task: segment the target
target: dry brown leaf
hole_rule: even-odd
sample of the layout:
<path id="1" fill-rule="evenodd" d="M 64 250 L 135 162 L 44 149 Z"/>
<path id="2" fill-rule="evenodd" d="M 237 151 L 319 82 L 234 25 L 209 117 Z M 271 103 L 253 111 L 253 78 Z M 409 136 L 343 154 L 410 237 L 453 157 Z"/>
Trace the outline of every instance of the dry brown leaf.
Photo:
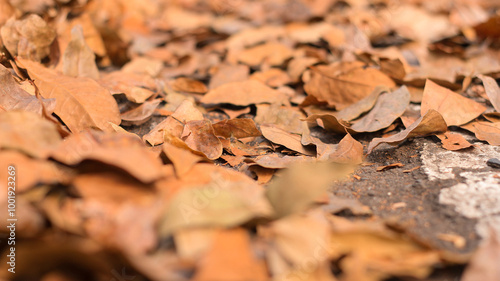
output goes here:
<path id="1" fill-rule="evenodd" d="M 206 86 L 206 85 L 201 82 L 200 81 L 185 77 L 180 77 L 176 79 L 171 83 L 171 86 L 174 91 L 185 92 L 193 93 L 202 94 L 206 93 L 208 90 Z"/>
<path id="2" fill-rule="evenodd" d="M 336 147 L 335 150 L 329 153 L 325 153 L 321 155 L 318 155 L 318 160 L 327 161 L 331 161 L 336 163 L 355 164 L 359 164 L 363 162 L 363 145 L 359 142 L 354 139 L 350 134 L 346 134 Z"/>
<path id="3" fill-rule="evenodd" d="M 39 184 L 45 184 L 68 183 L 72 176 L 71 171 L 53 162 L 33 159 L 19 152 L 13 151 L 0 151 L 0 159 L 2 159 L 0 166 L 3 170 L 8 171 L 8 166 L 13 165 L 17 171 L 21 171 L 15 175 L 16 183 L 16 191 L 20 193 L 25 192 Z M 10 176 L 6 173 L 2 173 L 0 176 L 0 180 L 7 183 L 7 177 Z M 28 172 L 21 172 L 23 171 L 30 171 Z"/>
<path id="4" fill-rule="evenodd" d="M 481 122 L 476 122 L 472 123 L 474 130 L 475 136 L 480 140 L 487 141 L 490 145 L 494 145 L 496 146 L 500 145 L 500 124 L 499 122 L 495 123 Z"/>
<path id="5" fill-rule="evenodd" d="M 482 80 L 485 90 L 486 93 L 491 103 L 497 112 L 500 112 L 500 88 L 496 81 L 496 80 L 491 77 L 482 75 L 478 75 L 478 78 Z"/>
<path id="6" fill-rule="evenodd" d="M 165 135 L 171 135 L 179 138 L 182 134 L 183 128 L 184 128 L 184 124 L 171 116 L 169 116 L 157 125 L 148 133 L 144 135 L 142 139 L 151 145 L 154 146 L 161 144 L 165 141 Z"/>
<path id="7" fill-rule="evenodd" d="M 491 229 L 489 236 L 479 247 L 475 253 L 472 257 L 464 273 L 461 278 L 461 280 L 466 281 L 473 281 L 477 280 L 488 281 L 493 281 L 500 280 L 500 269 L 498 265 L 500 262 L 500 240 L 497 233 Z"/>
<path id="8" fill-rule="evenodd" d="M 64 52 L 62 60 L 63 68 L 62 72 L 66 75 L 73 77 L 88 77 L 97 80 L 99 77 L 99 72 L 95 60 L 95 54 L 86 43 L 81 25 L 76 25 L 71 31 L 71 40 Z"/>
<path id="9" fill-rule="evenodd" d="M 216 226 L 223 227 L 233 227 L 244 223 L 251 219 L 259 217 L 269 217 L 272 213 L 271 207 L 264 195 L 264 189 L 254 182 L 246 180 L 242 181 L 235 181 L 229 178 L 224 178 L 219 172 L 214 172 L 207 174 L 209 182 L 207 184 L 200 180 L 200 175 L 196 175 L 197 179 L 190 178 L 187 174 L 184 178 L 192 181 L 195 187 L 187 188 L 182 188 L 176 192 L 167 206 L 159 226 L 161 236 L 168 236 L 178 230 L 187 228 Z M 192 174 L 197 171 L 193 168 L 188 174 Z"/>
<path id="10" fill-rule="evenodd" d="M 154 247 L 158 241 L 155 223 L 158 218 L 161 205 L 157 203 L 157 198 L 153 192 L 150 185 L 145 185 L 119 174 L 110 172 L 103 172 L 95 174 L 81 174 L 73 182 L 74 187 L 83 199 L 79 207 L 80 215 L 85 218 L 84 228 L 86 235 L 106 246 L 119 249 L 125 253 L 144 253 Z"/>
<path id="11" fill-rule="evenodd" d="M 211 123 L 207 120 L 195 120 L 185 123 L 184 129 L 182 133 L 181 138 L 190 148 L 196 151 L 203 153 L 208 159 L 213 160 L 219 158 L 222 154 L 223 148 L 222 144 L 215 134 L 214 128 L 213 128 Z"/>
<path id="12" fill-rule="evenodd" d="M 298 163 L 276 174 L 280 176 L 273 181 L 271 181 L 267 189 L 266 194 L 274 209 L 277 219 L 288 215 L 302 212 L 311 206 L 319 198 L 325 194 L 332 182 L 345 176 L 351 171 L 351 167 L 328 163 Z"/>
<path id="13" fill-rule="evenodd" d="M 355 103 L 343 109 L 335 114 L 336 118 L 347 121 L 350 121 L 355 119 L 371 109 L 372 109 L 381 94 L 385 92 L 389 92 L 390 88 L 377 86 L 370 95 Z"/>
<path id="14" fill-rule="evenodd" d="M 291 133 L 302 134 L 304 130 L 305 123 L 300 120 L 306 116 L 301 112 L 301 111 L 289 106 L 283 106 L 276 104 L 261 104 L 257 106 L 257 114 L 254 119 L 256 123 L 261 124 L 272 124 L 275 126 Z"/>
<path id="15" fill-rule="evenodd" d="M 403 167 L 405 165 L 401 163 L 394 163 L 392 164 L 386 165 L 377 167 L 376 171 L 379 172 L 395 168 L 399 167 Z"/>
<path id="16" fill-rule="evenodd" d="M 253 73 L 250 77 L 250 79 L 254 79 L 259 81 L 267 85 L 267 86 L 275 88 L 283 86 L 291 82 L 291 80 L 287 73 L 282 70 L 278 68 L 271 68 L 271 69 L 264 71 L 257 72 Z"/>
<path id="17" fill-rule="evenodd" d="M 298 58 L 293 58 L 288 64 L 287 71 L 289 76 L 292 80 L 293 82 L 297 82 L 301 80 L 302 75 L 306 70 L 309 67 L 319 62 L 320 61 L 316 58 L 312 57 L 296 57 Z"/>
<path id="18" fill-rule="evenodd" d="M 378 70 L 373 68 L 364 68 L 364 64 L 360 62 L 350 62 L 348 63 L 341 63 L 324 66 L 323 65 L 311 67 L 311 79 L 305 82 L 304 88 L 307 94 L 315 97 L 320 101 L 326 101 L 329 105 L 334 107 L 339 110 L 357 102 L 368 96 L 373 91 L 376 86 L 385 86 L 391 88 L 396 84 L 387 76 Z"/>
<path id="19" fill-rule="evenodd" d="M 410 94 L 405 86 L 403 86 L 399 89 L 389 93 L 384 93 L 379 96 L 374 106 L 368 114 L 358 120 L 349 128 L 357 132 L 374 132 L 388 127 L 399 117 L 404 113 L 410 102 Z"/>
<path id="20" fill-rule="evenodd" d="M 213 124 L 213 128 L 216 136 L 220 137 L 229 138 L 233 137 L 238 139 L 240 138 L 253 137 L 257 137 L 262 135 L 260 131 L 257 128 L 254 121 L 252 119 L 244 118 L 239 119 L 235 119 L 223 120 Z"/>
<path id="21" fill-rule="evenodd" d="M 5 149 L 13 149 L 18 150 L 32 157 L 44 159 L 50 154 L 51 150 L 58 146 L 61 142 L 61 138 L 57 130 L 56 125 L 49 121 L 32 112 L 22 111 L 8 111 L 0 114 L 0 148 Z"/>
<path id="22" fill-rule="evenodd" d="M 96 82 L 89 78 L 75 78 L 59 74 L 35 62 L 18 58 L 20 65 L 28 70 L 29 75 L 35 82 L 40 91 L 41 95 L 45 98 L 56 98 L 56 104 L 54 113 L 58 115 L 71 131 L 76 133 L 89 128 L 97 128 L 106 131 L 114 131 L 108 122 L 119 125 L 121 121 L 117 104 L 109 91 L 102 87 Z"/>
<path id="23" fill-rule="evenodd" d="M 50 51 L 50 46 L 56 37 L 56 32 L 39 16 L 35 14 L 31 14 L 24 19 L 18 21 L 13 17 L 8 20 L 0 29 L 1 37 L 4 45 L 11 54 L 13 56 L 19 56 L 23 58 L 39 61 L 49 55 Z"/>
<path id="24" fill-rule="evenodd" d="M 146 75 L 141 75 L 132 73 L 128 73 L 120 71 L 116 71 L 108 74 L 102 75 L 101 79 L 98 80 L 99 84 L 104 87 L 111 91 L 112 94 L 124 93 L 127 99 L 135 103 L 142 103 L 144 102 L 155 93 L 151 89 L 155 89 L 155 84 L 154 80 L 150 77 Z"/>
<path id="25" fill-rule="evenodd" d="M 162 145 L 162 149 L 165 154 L 168 158 L 173 164 L 175 169 L 176 174 L 179 178 L 183 176 L 197 163 L 204 160 L 203 158 L 199 156 L 194 154 L 188 150 L 177 147 L 167 142 Z"/>
<path id="26" fill-rule="evenodd" d="M 338 217 L 331 217 L 334 230 L 331 235 L 330 254 L 335 259 L 345 255 L 345 258 L 340 261 L 340 266 L 343 271 L 342 280 L 347 280 L 351 281 L 358 280 L 383 280 L 390 276 L 412 276 L 416 278 L 424 278 L 430 274 L 434 265 L 440 264 L 440 259 L 438 251 L 432 250 L 425 247 L 402 234 L 394 231 L 381 224 L 381 221 L 369 222 L 357 221 L 351 222 L 346 219 Z"/>
<path id="27" fill-rule="evenodd" d="M 336 133 L 343 134 L 347 133 L 346 127 L 349 125 L 344 121 L 338 119 L 334 115 L 328 114 L 313 114 L 302 120 L 309 122 L 317 122 L 318 119 L 321 120 L 321 125 L 325 130 L 330 131 Z"/>
<path id="28" fill-rule="evenodd" d="M 262 44 L 242 51 L 236 56 L 238 61 L 249 66 L 254 67 L 264 64 L 273 66 L 277 66 L 282 65 L 284 61 L 292 56 L 292 50 L 284 44 L 272 42 Z"/>
<path id="29" fill-rule="evenodd" d="M 128 134 L 116 133 L 106 133 L 94 131 L 86 131 L 80 133 L 74 134 L 65 139 L 51 154 L 53 158 L 62 163 L 69 165 L 75 165 L 85 160 L 92 160 L 97 161 L 120 168 L 144 183 L 148 183 L 158 179 L 162 176 L 161 166 L 161 162 L 157 155 L 149 150 L 137 137 Z"/>
<path id="30" fill-rule="evenodd" d="M 283 169 L 295 164 L 302 163 L 315 162 L 315 158 L 310 156 L 306 156 L 302 155 L 298 156 L 292 156 L 284 155 L 286 156 L 281 156 L 277 154 L 265 154 L 257 157 L 246 160 L 246 162 L 254 163 L 262 167 L 270 169 Z"/>
<path id="31" fill-rule="evenodd" d="M 396 145 L 410 138 L 424 136 L 436 133 L 441 133 L 447 131 L 447 125 L 445 121 L 441 115 L 437 111 L 430 109 L 425 115 L 421 117 L 411 125 L 401 132 L 386 138 L 374 138 L 370 143 L 368 147 L 368 153 L 372 153 L 373 149 L 382 143 L 387 143 L 392 145 Z"/>
<path id="32" fill-rule="evenodd" d="M 232 82 L 240 82 L 248 80 L 250 71 L 249 67 L 245 65 L 238 64 L 236 65 L 221 65 L 217 67 L 214 71 L 210 80 L 209 87 L 210 90 L 214 89 L 224 84 Z"/>
<path id="33" fill-rule="evenodd" d="M 458 126 L 467 123 L 477 117 L 486 110 L 486 107 L 474 101 L 460 95 L 429 80 L 427 80 L 425 85 L 421 108 L 421 114 L 422 116 L 426 114 L 428 110 L 432 109 L 437 111 L 442 115 L 448 126 Z"/>
<path id="34" fill-rule="evenodd" d="M 241 106 L 247 106 L 252 104 L 269 103 L 286 103 L 286 95 L 265 85 L 258 81 L 252 79 L 238 82 L 233 82 L 221 85 L 216 88 L 209 91 L 200 101 L 205 104 L 223 104 L 223 103 Z"/>
<path id="35" fill-rule="evenodd" d="M 269 268 L 275 280 L 336 280 L 328 270 L 320 270 L 328 260 L 331 251 L 329 248 L 330 240 L 329 233 L 330 229 L 323 213 L 317 210 L 313 210 L 304 215 L 297 214 L 285 217 L 275 221 L 270 224 L 258 228 L 258 234 L 263 237 L 269 246 L 266 252 Z"/>
<path id="36" fill-rule="evenodd" d="M 309 149 L 301 144 L 301 138 L 298 134 L 293 134 L 271 125 L 261 125 L 260 127 L 263 136 L 271 142 L 285 146 L 287 148 L 305 155 L 315 155 L 315 152 L 313 150 Z"/>
<path id="37" fill-rule="evenodd" d="M 193 278 L 194 281 L 210 281 L 215 280 L 226 281 L 268 280 L 267 268 L 263 259 L 257 257 L 252 247 L 250 237 L 246 230 L 242 228 L 234 228 L 236 229 L 221 230 L 217 231 L 210 249 L 200 261 L 196 273 Z"/>
<path id="38" fill-rule="evenodd" d="M 121 114 L 122 124 L 124 126 L 128 126 L 133 125 L 138 126 L 148 121 L 152 116 L 155 110 L 162 100 L 160 99 L 155 99 L 157 100 L 147 101 L 135 108 Z"/>
<path id="39" fill-rule="evenodd" d="M 0 65 L 0 85 L 2 85 L 0 88 L 0 105 L 5 111 L 10 110 L 21 110 L 33 112 L 42 115 L 42 104 L 35 96 L 31 95 L 27 92 L 21 88 L 19 84 L 17 84 L 9 70 L 2 65 Z M 56 99 L 41 99 L 46 109 L 49 113 L 53 112 L 56 105 Z"/>
<path id="40" fill-rule="evenodd" d="M 462 135 L 455 133 L 449 132 L 445 132 L 447 133 L 435 135 L 441 140 L 443 148 L 454 151 L 463 149 L 468 148 L 472 146 Z"/>

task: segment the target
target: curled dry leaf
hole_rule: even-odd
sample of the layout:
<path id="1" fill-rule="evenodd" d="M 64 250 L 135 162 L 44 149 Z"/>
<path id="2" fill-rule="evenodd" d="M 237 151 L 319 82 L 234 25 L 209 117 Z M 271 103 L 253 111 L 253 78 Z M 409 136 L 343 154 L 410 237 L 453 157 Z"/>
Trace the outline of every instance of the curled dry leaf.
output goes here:
<path id="1" fill-rule="evenodd" d="M 162 100 L 160 99 L 155 99 L 157 100 L 147 101 L 135 108 L 121 114 L 122 124 L 123 126 L 127 126 L 134 125 L 138 126 L 148 121 L 152 116 L 155 110 Z"/>
<path id="2" fill-rule="evenodd" d="M 16 109 L 33 112 L 42 115 L 42 102 L 49 113 L 53 112 L 56 105 L 56 99 L 41 99 L 41 101 L 21 88 L 19 84 L 17 84 L 9 70 L 2 65 L 0 65 L 0 106 L 5 110 L 14 110 Z"/>
<path id="3" fill-rule="evenodd" d="M 429 80 L 427 80 L 425 86 L 422 100 L 421 111 L 422 116 L 426 114 L 428 110 L 433 109 L 440 113 L 448 126 L 457 126 L 462 125 L 471 121 L 486 110 L 485 106 L 460 95 Z"/>
<path id="4" fill-rule="evenodd" d="M 128 134 L 116 133 L 106 133 L 94 131 L 87 131 L 74 134 L 65 139 L 50 155 L 58 161 L 68 165 L 75 165 L 85 160 L 92 160 L 97 161 L 120 168 L 144 183 L 148 183 L 158 179 L 162 176 L 161 165 L 160 159 L 152 152 L 136 137 Z"/>
<path id="5" fill-rule="evenodd" d="M 88 77 L 97 80 L 99 77 L 99 72 L 95 60 L 95 54 L 86 43 L 81 25 L 76 25 L 71 31 L 71 40 L 64 52 L 62 60 L 64 74 L 73 77 Z"/>
<path id="6" fill-rule="evenodd" d="M 337 163 L 354 164 L 358 164 L 363 162 L 363 145 L 359 142 L 354 139 L 350 134 L 346 134 L 345 136 L 339 143 L 336 147 L 336 149 L 328 153 L 325 153 L 321 155 L 318 155 L 318 160 L 325 161 L 331 161 Z"/>
<path id="7" fill-rule="evenodd" d="M 340 120 L 350 121 L 355 119 L 371 109 L 372 109 L 381 94 L 385 92 L 389 92 L 391 90 L 387 87 L 376 86 L 370 95 L 351 105 L 341 110 L 334 115 Z"/>
<path id="8" fill-rule="evenodd" d="M 500 88 L 496 81 L 496 80 L 491 77 L 482 75 L 478 75 L 478 78 L 482 80 L 485 90 L 486 93 L 491 103 L 497 112 L 500 112 Z"/>
<path id="9" fill-rule="evenodd" d="M 216 123 L 212 125 L 216 136 L 220 137 L 229 138 L 233 137 L 238 139 L 240 138 L 253 137 L 257 137 L 262 135 L 260 131 L 257 128 L 254 121 L 252 119 L 244 118 L 239 119 L 235 119 L 223 120 Z"/>
<path id="10" fill-rule="evenodd" d="M 399 117 L 404 113 L 410 102 L 410 94 L 406 87 L 404 86 L 395 91 L 388 93 L 384 93 L 379 96 L 374 106 L 370 112 L 354 123 L 350 128 L 351 129 L 357 132 L 374 132 L 388 127 Z"/>
<path id="11" fill-rule="evenodd" d="M 291 134 L 286 131 L 271 125 L 262 125 L 260 127 L 263 136 L 271 142 L 285 146 L 287 148 L 305 155 L 314 155 L 315 153 L 314 151 L 302 145 L 300 136 L 296 134 Z"/>
<path id="12" fill-rule="evenodd" d="M 348 123 L 342 120 L 336 119 L 338 118 L 333 115 L 329 114 L 314 114 L 309 116 L 305 119 L 303 119 L 304 121 L 313 122 L 317 122 L 318 119 L 321 120 L 321 125 L 325 130 L 330 131 L 336 133 L 343 134 L 347 133 L 346 127 L 347 128 L 348 127 Z"/>
<path id="13" fill-rule="evenodd" d="M 181 138 L 190 148 L 196 151 L 203 153 L 208 159 L 213 160 L 219 158 L 222 154 L 223 148 L 222 144 L 215 134 L 214 128 L 213 128 L 211 123 L 207 120 L 194 120 L 186 123 L 183 130 Z"/>
<path id="14" fill-rule="evenodd" d="M 239 106 L 245 106 L 253 104 L 268 103 L 286 103 L 286 95 L 265 85 L 257 80 L 250 79 L 245 81 L 227 83 L 209 91 L 200 101 L 205 104 L 231 104 Z"/>
<path id="15" fill-rule="evenodd" d="M 38 158 L 42 159 L 48 157 L 51 151 L 61 143 L 61 138 L 58 132 L 56 125 L 49 121 L 32 112 L 22 111 L 9 111 L 0 113 L 0 148 L 5 149 L 13 149 L 18 150 L 32 157 Z"/>
<path id="16" fill-rule="evenodd" d="M 102 87 L 92 79 L 83 77 L 77 78 L 62 75 L 35 62 L 18 58 L 18 62 L 22 67 L 27 69 L 30 76 L 35 82 L 40 91 L 41 95 L 45 98 L 56 98 L 56 104 L 54 113 L 57 114 L 72 132 L 78 132 L 90 128 L 97 128 L 106 131 L 114 131 L 108 122 L 111 122 L 119 125 L 121 121 L 117 104 L 108 90 Z"/>
<path id="17" fill-rule="evenodd" d="M 377 167 L 376 171 L 378 172 L 385 171 L 391 169 L 393 169 L 398 167 L 402 167 L 405 165 L 401 163 L 394 163 L 392 164 L 386 165 Z"/>
<path id="18" fill-rule="evenodd" d="M 449 132 L 445 132 L 447 133 L 435 135 L 441 140 L 443 148 L 454 151 L 463 149 L 468 148 L 472 146 L 472 144 L 467 141 L 462 135 L 455 133 Z"/>
<path id="19" fill-rule="evenodd" d="M 56 37 L 56 32 L 39 16 L 35 14 L 31 14 L 24 19 L 17 20 L 13 17 L 8 20 L 0 29 L 1 37 L 4 45 L 12 56 L 19 56 L 23 58 L 39 61 L 49 55 L 50 51 L 50 46 Z"/>
<path id="20" fill-rule="evenodd" d="M 391 88 L 396 84 L 387 76 L 378 70 L 373 68 L 364 68 L 364 64 L 360 62 L 343 62 L 326 66 L 322 65 L 311 67 L 311 79 L 305 83 L 304 88 L 307 94 L 315 97 L 320 101 L 326 101 L 330 106 L 334 106 L 338 109 L 342 109 L 361 100 L 369 95 L 373 91 L 376 86 L 385 86 Z"/>
<path id="21" fill-rule="evenodd" d="M 447 125 L 441 114 L 434 110 L 430 108 L 425 115 L 421 117 L 411 125 L 403 131 L 389 137 L 383 138 L 374 138 L 370 143 L 368 147 L 368 153 L 371 153 L 376 147 L 382 143 L 387 143 L 392 145 L 396 145 L 410 138 L 424 136 L 437 133 L 442 133 L 447 131 Z"/>

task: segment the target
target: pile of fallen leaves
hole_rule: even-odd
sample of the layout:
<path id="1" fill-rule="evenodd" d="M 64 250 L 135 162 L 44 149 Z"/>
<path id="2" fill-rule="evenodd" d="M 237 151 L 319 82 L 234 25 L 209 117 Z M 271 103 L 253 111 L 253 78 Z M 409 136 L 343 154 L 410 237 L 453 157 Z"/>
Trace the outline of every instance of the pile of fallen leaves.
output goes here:
<path id="1" fill-rule="evenodd" d="M 375 281 L 395 277 L 426 278 L 434 269 L 469 262 L 469 256 L 457 256 L 431 247 L 389 222 L 370 215 L 370 210 L 356 201 L 338 198 L 327 192 L 333 182 L 343 179 L 378 146 L 397 145 L 410 138 L 437 135 L 445 149 L 460 150 L 472 145 L 454 130 L 465 130 L 491 145 L 500 145 L 500 89 L 495 79 L 500 78 L 500 7 L 497 1 L 288 0 L 272 1 L 216 0 L 124 0 L 100 1 L 30 0 L 24 1 L 0 0 L 0 205 L 3 236 L 0 278 L 13 280 L 317 280 Z M 6 271 L 7 173 L 10 164 L 16 168 L 16 274 Z M 469 264 L 463 280 L 498 280 L 499 243 L 492 238 Z M 370 143 L 357 141 L 357 135 L 372 135 Z M 354 215 L 349 219 L 335 214 L 347 209 Z"/>

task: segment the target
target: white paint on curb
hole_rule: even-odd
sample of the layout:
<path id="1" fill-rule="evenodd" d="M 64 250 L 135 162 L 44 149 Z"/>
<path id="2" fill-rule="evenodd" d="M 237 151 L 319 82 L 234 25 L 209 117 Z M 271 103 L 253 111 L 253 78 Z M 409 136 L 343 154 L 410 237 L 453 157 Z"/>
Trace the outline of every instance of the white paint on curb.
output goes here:
<path id="1" fill-rule="evenodd" d="M 456 211 L 466 217 L 478 219 L 478 223 L 476 226 L 476 232 L 482 237 L 486 237 L 490 234 L 488 227 L 495 227 L 500 238 L 500 171 L 491 170 L 486 166 L 486 161 L 491 158 L 500 158 L 500 147 L 492 146 L 480 143 L 476 143 L 474 148 L 470 150 L 453 152 L 445 150 L 432 143 L 425 143 L 423 149 L 421 156 L 423 168 L 430 180 L 439 180 L 454 179 L 455 175 L 453 172 L 454 167 L 468 170 L 459 174 L 460 177 L 465 179 L 465 182 L 457 184 L 451 187 L 442 189 L 440 193 L 439 200 L 440 204 L 449 204 L 455 206 Z"/>

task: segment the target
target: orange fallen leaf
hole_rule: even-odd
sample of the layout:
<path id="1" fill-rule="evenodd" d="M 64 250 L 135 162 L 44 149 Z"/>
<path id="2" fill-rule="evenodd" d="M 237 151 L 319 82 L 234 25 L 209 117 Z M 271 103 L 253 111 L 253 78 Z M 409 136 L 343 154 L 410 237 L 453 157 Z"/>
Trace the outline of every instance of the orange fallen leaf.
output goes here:
<path id="1" fill-rule="evenodd" d="M 203 153 L 208 159 L 213 160 L 219 158 L 222 154 L 223 148 L 222 144 L 215 134 L 215 132 L 210 121 L 204 120 L 194 120 L 186 123 L 184 129 L 182 133 L 181 138 L 190 148 L 196 151 Z"/>
<path id="2" fill-rule="evenodd" d="M 97 161 L 120 168 L 139 180 L 145 183 L 149 183 L 156 180 L 162 176 L 161 165 L 160 159 L 152 152 L 136 137 L 132 135 L 120 133 L 108 133 L 93 131 L 87 131 L 74 134 L 65 139 L 57 148 L 52 151 L 51 156 L 59 162 L 69 165 L 75 165 L 85 160 L 92 160 Z"/>
<path id="3" fill-rule="evenodd" d="M 374 106 L 369 112 L 354 123 L 350 128 L 351 129 L 357 132 L 374 132 L 388 127 L 399 117 L 404 113 L 410 102 L 410 94 L 408 90 L 405 86 L 403 86 L 397 90 L 387 93 L 382 93 L 378 98 Z"/>
<path id="4" fill-rule="evenodd" d="M 350 134 L 346 134 L 342 140 L 339 143 L 335 150 L 329 153 L 325 153 L 324 155 L 318 156 L 318 160 L 330 161 L 338 163 L 353 164 L 359 164 L 363 162 L 363 145 L 352 137 Z"/>
<path id="5" fill-rule="evenodd" d="M 123 126 L 127 126 L 134 125 L 138 126 L 145 123 L 151 118 L 157 107 L 161 103 L 162 99 L 155 99 L 157 100 L 147 101 L 135 108 L 121 114 L 122 124 Z"/>
<path id="6" fill-rule="evenodd" d="M 486 93 L 491 103 L 497 112 L 500 112 L 500 88 L 497 83 L 496 80 L 491 77 L 482 75 L 478 75 L 478 78 L 482 80 L 485 90 Z"/>
<path id="7" fill-rule="evenodd" d="M 180 77 L 176 79 L 171 83 L 171 85 L 172 89 L 176 91 L 185 92 L 195 93 L 199 94 L 203 94 L 207 92 L 207 87 L 202 82 L 189 78 L 184 77 Z"/>
<path id="8" fill-rule="evenodd" d="M 427 80 L 425 86 L 422 100 L 421 111 L 422 116 L 426 114 L 431 109 L 435 110 L 440 113 L 448 126 L 458 126 L 467 123 L 477 117 L 486 110 L 485 106 L 460 95 L 429 80 Z"/>
<path id="9" fill-rule="evenodd" d="M 213 128 L 216 136 L 227 138 L 233 137 L 239 139 L 237 138 L 255 137 L 263 135 L 257 128 L 254 121 L 252 119 L 244 118 L 240 119 L 235 119 L 223 120 L 213 124 Z"/>
<path id="10" fill-rule="evenodd" d="M 443 148 L 454 151 L 463 149 L 468 148 L 472 146 L 462 135 L 455 133 L 449 132 L 445 132 L 447 133 L 435 135 L 441 140 Z"/>
<path id="11" fill-rule="evenodd" d="M 231 104 L 241 106 L 245 106 L 253 104 L 268 103 L 284 103 L 286 100 L 286 96 L 282 93 L 267 86 L 261 82 L 253 79 L 243 81 L 227 83 L 211 90 L 201 98 L 201 102 L 205 104 Z"/>
<path id="12" fill-rule="evenodd" d="M 492 281 L 497 280 L 500 276 L 500 269 L 498 265 L 500 261 L 500 240 L 495 230 L 491 230 L 488 238 L 484 240 L 472 257 L 464 273 L 461 278 L 461 280 L 466 281 L 473 281 L 477 280 Z"/>
<path id="13" fill-rule="evenodd" d="M 42 101 L 46 109 L 49 113 L 53 112 L 56 105 L 56 99 L 43 99 L 42 98 L 40 102 L 36 97 L 31 95 L 27 92 L 21 88 L 19 84 L 17 84 L 9 70 L 2 65 L 0 65 L 0 85 L 3 85 L 0 88 L 0 105 L 5 111 L 19 109 L 19 110 L 30 111 L 42 115 Z"/>
<path id="14" fill-rule="evenodd" d="M 238 281 L 253 280 L 257 281 L 262 280 L 268 280 L 268 275 L 264 260 L 257 257 L 253 250 L 249 235 L 245 229 L 241 228 L 233 228 L 235 229 L 221 230 L 217 231 L 210 249 L 199 262 L 198 268 L 193 278 L 194 281 L 208 281 L 217 280 Z"/>
<path id="15" fill-rule="evenodd" d="M 500 145 L 500 124 L 499 122 L 495 123 L 483 122 L 473 122 L 472 125 L 474 129 L 475 135 L 479 140 L 487 141 L 490 145 L 494 145 L 496 146 Z"/>
<path id="16" fill-rule="evenodd" d="M 237 60 L 242 63 L 253 67 L 257 66 L 261 64 L 267 64 L 273 66 L 277 66 L 282 65 L 284 61 L 292 56 L 292 50 L 288 47 L 280 43 L 271 42 L 253 47 L 242 51 L 236 55 Z"/>
<path id="17" fill-rule="evenodd" d="M 56 104 L 54 113 L 59 116 L 72 132 L 78 132 L 90 128 L 98 128 L 104 131 L 114 131 L 108 122 L 119 125 L 121 121 L 117 104 L 109 91 L 102 87 L 92 79 L 83 77 L 77 78 L 62 75 L 35 62 L 18 58 L 20 65 L 28 70 L 29 75 L 35 82 L 40 91 L 41 95 L 45 98 L 56 98 Z"/>
<path id="18" fill-rule="evenodd" d="M 0 114 L 0 148 L 5 149 L 13 149 L 18 150 L 32 157 L 43 159 L 47 157 L 55 147 L 57 147 L 62 141 L 55 124 L 41 117 L 35 113 L 26 111 L 16 111 L 8 111 Z"/>
<path id="19" fill-rule="evenodd" d="M 376 86 L 386 86 L 390 88 L 394 87 L 395 83 L 387 76 L 378 70 L 373 68 L 364 68 L 364 64 L 360 62 L 344 62 L 323 66 L 322 65 L 311 67 L 311 79 L 305 83 L 304 88 L 307 94 L 314 96 L 320 101 L 326 101 L 330 106 L 334 106 L 339 110 L 357 102 L 366 97 L 373 91 Z"/>
<path id="20" fill-rule="evenodd" d="M 173 164 L 175 168 L 176 176 L 180 177 L 184 176 L 197 162 L 204 160 L 203 158 L 190 152 L 189 150 L 183 149 L 166 142 L 162 145 L 162 149 L 165 154 Z"/>
<path id="21" fill-rule="evenodd" d="M 86 43 L 82 28 L 79 24 L 71 29 L 71 40 L 64 52 L 62 61 L 64 74 L 73 77 L 87 77 L 95 80 L 99 78 L 99 72 L 95 60 L 95 54 Z"/>

